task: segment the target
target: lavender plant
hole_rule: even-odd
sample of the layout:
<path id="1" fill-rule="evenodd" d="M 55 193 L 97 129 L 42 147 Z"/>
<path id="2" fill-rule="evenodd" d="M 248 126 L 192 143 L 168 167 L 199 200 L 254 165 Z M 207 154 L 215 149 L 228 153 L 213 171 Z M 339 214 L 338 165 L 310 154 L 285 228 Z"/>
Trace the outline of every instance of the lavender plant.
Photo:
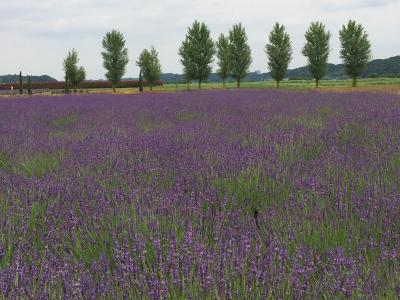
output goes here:
<path id="1" fill-rule="evenodd" d="M 400 242 L 400 99 L 398 95 L 382 93 L 327 93 L 274 90 L 222 90 L 171 94 L 89 95 L 0 100 L 0 298 L 9 299 L 89 299 L 122 298 L 145 299 L 285 299 L 379 298 L 394 299 L 400 296 Z"/>

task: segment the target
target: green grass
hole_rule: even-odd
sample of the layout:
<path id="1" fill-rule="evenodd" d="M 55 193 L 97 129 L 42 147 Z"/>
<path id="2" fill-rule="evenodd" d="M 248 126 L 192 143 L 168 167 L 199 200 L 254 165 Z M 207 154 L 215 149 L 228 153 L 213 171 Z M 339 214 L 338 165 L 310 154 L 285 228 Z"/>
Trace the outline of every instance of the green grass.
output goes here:
<path id="1" fill-rule="evenodd" d="M 161 130 L 166 129 L 172 127 L 172 123 L 164 120 L 154 120 L 140 119 L 142 120 L 138 120 L 135 124 L 135 127 L 139 129 L 143 134 L 149 134 L 157 130 Z"/>
<path id="2" fill-rule="evenodd" d="M 52 120 L 51 123 L 52 126 L 57 127 L 62 127 L 75 124 L 78 120 L 78 115 L 74 114 L 72 114 L 66 116 L 57 118 Z"/>
<path id="3" fill-rule="evenodd" d="M 243 171 L 238 174 L 228 178 L 219 178 L 214 180 L 212 184 L 214 188 L 218 191 L 220 198 L 228 197 L 228 208 L 231 207 L 242 208 L 248 213 L 252 214 L 255 209 L 262 210 L 271 205 L 279 205 L 285 202 L 288 198 L 290 194 L 290 187 L 288 183 L 280 181 L 263 173 L 260 168 L 254 167 Z"/>
<path id="4" fill-rule="evenodd" d="M 192 121 L 201 117 L 203 115 L 199 112 L 180 112 L 176 114 L 176 120 L 181 121 Z"/>
<path id="5" fill-rule="evenodd" d="M 10 169 L 10 167 L 8 155 L 7 156 L 5 152 L 0 151 L 0 170 L 4 170 L 6 171 Z"/>
<path id="6" fill-rule="evenodd" d="M 319 158 L 327 148 L 327 146 L 321 139 L 317 138 L 307 139 L 301 138 L 301 140 L 290 143 L 276 144 L 275 148 L 278 160 L 282 163 L 292 163 L 298 161 L 303 161 L 308 162 Z"/>
<path id="7" fill-rule="evenodd" d="M 48 174 L 52 174 L 58 170 L 62 162 L 64 155 L 63 151 L 51 154 L 45 153 L 39 153 L 23 158 L 16 166 L 14 172 L 22 174 L 28 177 L 34 177 L 41 178 Z"/>

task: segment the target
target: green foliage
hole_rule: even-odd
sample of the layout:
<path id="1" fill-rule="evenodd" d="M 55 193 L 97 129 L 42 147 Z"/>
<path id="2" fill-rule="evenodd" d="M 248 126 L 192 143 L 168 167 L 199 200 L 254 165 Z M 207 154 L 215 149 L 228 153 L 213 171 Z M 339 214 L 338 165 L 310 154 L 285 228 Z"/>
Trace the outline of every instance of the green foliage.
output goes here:
<path id="1" fill-rule="evenodd" d="M 269 60 L 268 65 L 271 72 L 271 76 L 277 83 L 278 88 L 280 83 L 284 78 L 289 64 L 292 59 L 292 55 L 293 51 L 289 35 L 286 33 L 284 25 L 280 25 L 279 23 L 275 23 L 273 30 L 269 33 L 269 41 L 265 47 L 265 51 Z"/>
<path id="2" fill-rule="evenodd" d="M 200 89 L 202 81 L 207 80 L 212 70 L 211 64 L 213 61 L 213 57 L 215 53 L 215 46 L 210 35 L 210 31 L 206 25 L 197 21 L 196 20 L 188 30 L 185 40 L 179 50 L 179 54 L 181 57 L 181 62 L 183 66 L 186 79 L 189 81 L 193 79 L 198 80 L 199 84 Z"/>
<path id="3" fill-rule="evenodd" d="M 150 90 L 154 89 L 153 88 L 154 83 L 160 79 L 161 70 L 161 66 L 159 61 L 158 54 L 154 47 L 152 46 L 150 50 L 144 49 L 140 55 L 136 65 L 140 67 L 141 73 L 140 72 L 141 75 L 143 71 L 143 76 L 146 81 L 147 81 L 150 87 Z"/>
<path id="4" fill-rule="evenodd" d="M 218 73 L 218 74 L 223 81 L 223 85 L 225 89 L 225 82 L 228 77 L 229 77 L 230 73 L 230 51 L 229 38 L 224 36 L 225 35 L 221 34 L 216 44 L 217 49 L 216 54 L 216 55 L 218 59 L 217 63 L 219 68 Z"/>
<path id="5" fill-rule="evenodd" d="M 107 79 L 112 85 L 114 91 L 117 84 L 119 83 L 126 71 L 126 66 L 129 61 L 128 54 L 128 50 L 125 46 L 125 41 L 124 37 L 122 33 L 116 30 L 111 30 L 113 31 L 109 32 L 103 37 L 102 44 L 104 51 L 101 53 L 103 58 L 103 66 L 107 71 L 105 75 Z"/>
<path id="6" fill-rule="evenodd" d="M 38 202 L 33 202 L 31 206 L 31 212 L 29 216 L 28 223 L 28 231 L 31 238 L 31 242 L 33 247 L 37 248 L 43 248 L 43 234 L 47 233 L 47 229 L 45 225 L 46 220 L 47 204 L 46 202 L 42 203 Z"/>
<path id="7" fill-rule="evenodd" d="M 366 70 L 368 61 L 371 59 L 371 45 L 368 39 L 368 35 L 362 25 L 357 23 L 353 20 L 349 20 L 348 24 L 343 26 L 339 32 L 339 36 L 341 45 L 340 56 L 343 61 L 345 71 L 349 77 L 353 79 L 353 86 L 356 86 L 357 78 Z"/>
<path id="8" fill-rule="evenodd" d="M 75 93 L 76 93 L 78 85 L 83 81 L 85 80 L 86 74 L 85 70 L 82 66 L 78 68 L 79 57 L 75 49 L 72 49 L 64 60 L 63 67 L 64 65 L 65 78 L 66 86 L 66 90 L 68 93 L 70 86 L 71 83 L 72 85 Z"/>
<path id="9" fill-rule="evenodd" d="M 84 81 L 86 77 L 86 73 L 85 69 L 81 66 L 78 70 L 77 75 L 75 78 L 74 82 L 73 80 L 74 88 L 74 92 L 76 92 L 77 87 L 80 83 Z"/>
<path id="10" fill-rule="evenodd" d="M 23 84 L 22 73 L 20 70 L 19 77 L 19 94 L 23 95 L 21 94 L 23 94 Z"/>
<path id="11" fill-rule="evenodd" d="M 320 22 L 313 22 L 310 26 L 305 35 L 306 43 L 302 51 L 303 55 L 307 57 L 308 61 L 308 66 L 309 70 L 316 82 L 316 86 L 318 89 L 319 82 L 322 78 L 326 76 L 328 70 L 329 44 L 330 37 L 330 33 L 326 31 L 325 26 Z"/>
<path id="12" fill-rule="evenodd" d="M 183 68 L 184 78 L 187 84 L 187 88 L 189 88 L 189 84 L 195 77 L 195 66 L 191 59 L 190 52 L 190 46 L 191 48 L 189 41 L 186 39 L 187 40 L 183 41 L 181 46 L 179 50 L 179 54 L 181 57 L 181 62 L 183 66 Z"/>
<path id="13" fill-rule="evenodd" d="M 234 25 L 232 29 L 229 33 L 230 62 L 230 68 L 232 76 L 237 80 L 237 86 L 239 89 L 241 80 L 245 77 L 252 61 L 251 54 L 251 50 L 247 42 L 247 36 L 244 28 L 241 23 Z"/>

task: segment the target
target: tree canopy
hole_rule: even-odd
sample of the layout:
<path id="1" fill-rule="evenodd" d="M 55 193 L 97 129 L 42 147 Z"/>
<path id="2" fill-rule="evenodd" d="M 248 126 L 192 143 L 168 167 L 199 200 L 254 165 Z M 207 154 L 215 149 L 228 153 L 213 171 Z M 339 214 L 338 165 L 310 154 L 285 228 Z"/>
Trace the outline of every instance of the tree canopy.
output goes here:
<path id="1" fill-rule="evenodd" d="M 302 51 L 303 55 L 307 57 L 308 61 L 308 68 L 311 74 L 316 82 L 316 87 L 318 87 L 319 83 L 322 78 L 326 76 L 328 69 L 328 59 L 330 50 L 329 46 L 330 34 L 325 28 L 325 26 L 320 22 L 313 22 L 310 26 L 305 35 L 306 43 Z"/>
<path id="2" fill-rule="evenodd" d="M 276 23 L 273 28 L 269 35 L 269 41 L 266 46 L 265 49 L 268 59 L 268 66 L 271 72 L 272 77 L 277 83 L 278 88 L 280 83 L 284 79 L 290 62 L 292 58 L 293 51 L 289 35 L 286 33 L 285 26 L 278 23 Z"/>
<path id="3" fill-rule="evenodd" d="M 371 45 L 366 32 L 363 26 L 350 19 L 346 26 L 345 24 L 339 32 L 339 36 L 341 45 L 340 56 L 342 59 L 344 66 L 344 68 L 349 77 L 353 79 L 353 86 L 356 86 L 357 78 L 366 70 L 368 62 L 372 58 L 371 51 Z"/>
<path id="4" fill-rule="evenodd" d="M 66 89 L 68 92 L 71 84 L 74 88 L 74 92 L 76 92 L 78 86 L 81 82 L 85 80 L 86 76 L 86 74 L 85 70 L 83 66 L 79 67 L 77 65 L 79 61 L 78 53 L 77 53 L 75 49 L 72 49 L 64 60 L 64 65 L 63 63 L 65 75 Z"/>
<path id="5" fill-rule="evenodd" d="M 152 46 L 150 50 L 144 49 L 140 55 L 138 60 L 136 63 L 139 67 L 145 80 L 147 81 L 150 87 L 151 91 L 155 82 L 156 83 L 159 79 L 160 80 L 161 69 L 161 65 L 159 61 L 158 54 L 158 53 L 154 47 Z"/>
<path id="6" fill-rule="evenodd" d="M 245 30 L 241 23 L 240 23 L 233 26 L 229 33 L 229 39 L 230 59 L 229 57 L 231 75 L 236 79 L 238 89 L 240 86 L 240 82 L 247 74 L 252 61 L 251 50 L 247 42 L 248 40 Z"/>
<path id="7" fill-rule="evenodd" d="M 196 20 L 188 30 L 185 40 L 183 41 L 178 53 L 181 57 L 181 61 L 187 81 L 193 80 L 198 80 L 200 89 L 203 81 L 207 80 L 212 70 L 211 64 L 213 61 L 213 57 L 215 53 L 215 45 L 210 35 L 210 31 L 206 25 L 197 21 Z"/>
<path id="8" fill-rule="evenodd" d="M 225 87 L 225 82 L 228 77 L 229 77 L 231 68 L 230 67 L 230 49 L 229 38 L 221 34 L 216 44 L 217 51 L 216 52 L 217 59 L 218 59 L 217 63 L 219 68 L 217 72 L 218 72 L 219 75 L 223 82 L 223 86 Z"/>
<path id="9" fill-rule="evenodd" d="M 107 33 L 103 38 L 102 44 L 104 51 L 101 53 L 103 58 L 103 66 L 107 71 L 105 75 L 107 79 L 111 84 L 114 91 L 116 86 L 120 81 L 124 75 L 126 71 L 126 66 L 129 61 L 128 54 L 128 50 L 125 46 L 125 41 L 124 37 L 122 33 L 116 30 L 111 30 L 113 31 Z"/>

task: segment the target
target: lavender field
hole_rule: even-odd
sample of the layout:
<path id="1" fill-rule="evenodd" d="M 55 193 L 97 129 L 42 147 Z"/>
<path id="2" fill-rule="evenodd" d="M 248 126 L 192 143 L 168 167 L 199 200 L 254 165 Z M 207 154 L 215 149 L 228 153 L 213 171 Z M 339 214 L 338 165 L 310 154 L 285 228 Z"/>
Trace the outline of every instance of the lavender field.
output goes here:
<path id="1" fill-rule="evenodd" d="M 155 94 L 117 95 L 93 95 L 0 99 L 0 298 L 9 299 L 324 299 L 396 299 L 400 294 L 400 96 L 383 93 L 330 93 L 268 90 L 227 90 Z"/>

